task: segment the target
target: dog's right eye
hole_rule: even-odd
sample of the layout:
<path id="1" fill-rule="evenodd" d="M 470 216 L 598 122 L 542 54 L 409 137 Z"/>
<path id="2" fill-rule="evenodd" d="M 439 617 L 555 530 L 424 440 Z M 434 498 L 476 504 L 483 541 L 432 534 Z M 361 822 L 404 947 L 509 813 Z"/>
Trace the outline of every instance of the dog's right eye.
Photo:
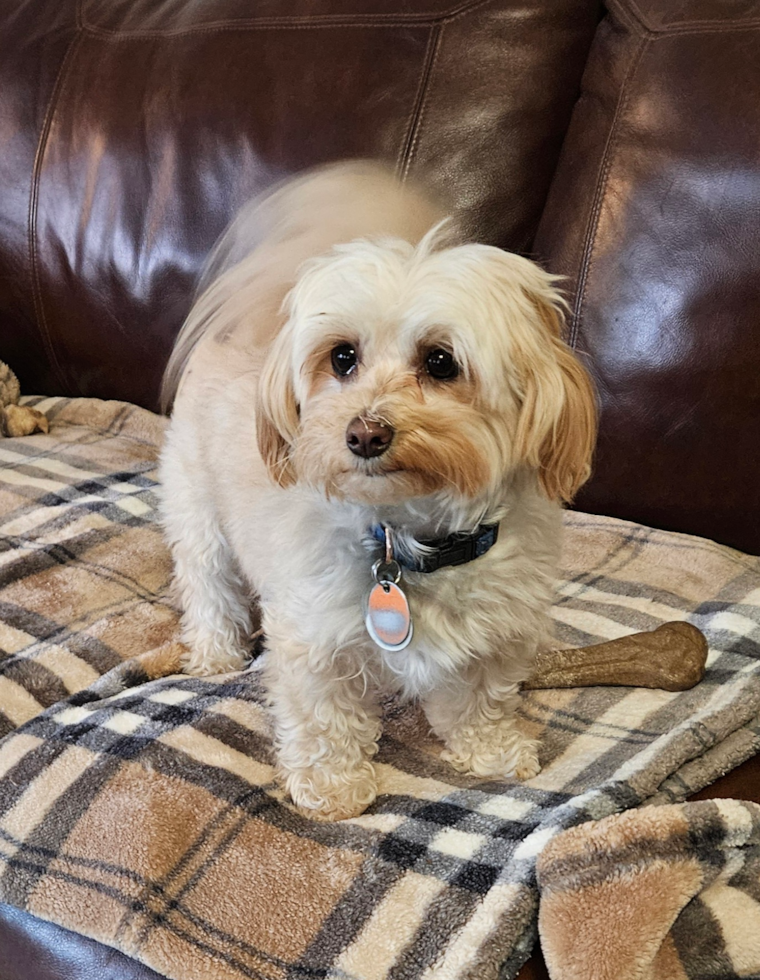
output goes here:
<path id="1" fill-rule="evenodd" d="M 335 347 L 331 353 L 331 361 L 333 369 L 336 375 L 340 377 L 346 377 L 354 370 L 358 362 L 358 357 L 357 352 L 354 346 L 350 344 L 342 344 Z"/>

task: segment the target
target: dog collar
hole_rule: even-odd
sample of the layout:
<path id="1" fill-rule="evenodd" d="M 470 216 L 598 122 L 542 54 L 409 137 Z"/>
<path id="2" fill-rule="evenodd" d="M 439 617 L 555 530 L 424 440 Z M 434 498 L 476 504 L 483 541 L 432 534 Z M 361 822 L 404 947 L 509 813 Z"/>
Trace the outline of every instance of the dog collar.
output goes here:
<path id="1" fill-rule="evenodd" d="M 371 535 L 384 546 L 384 556 L 374 562 L 370 571 L 375 583 L 365 600 L 365 625 L 372 640 L 383 649 L 390 652 L 397 652 L 406 648 L 413 638 L 413 625 L 410 604 L 400 583 L 402 567 L 412 572 L 431 572 L 446 566 L 461 565 L 485 554 L 496 542 L 498 535 L 498 524 L 478 526 L 473 532 L 452 534 L 442 539 L 420 542 L 430 551 L 421 558 L 414 558 L 395 546 L 394 533 L 389 527 L 377 524 L 370 527 Z"/>
<path id="2" fill-rule="evenodd" d="M 421 545 L 430 550 L 423 556 L 415 558 L 396 549 L 393 556 L 400 566 L 410 571 L 424 573 L 431 573 L 443 567 L 461 565 L 469 562 L 487 553 L 494 545 L 498 538 L 499 524 L 481 524 L 472 532 L 457 532 L 440 539 L 420 541 Z M 380 524 L 373 524 L 369 531 L 377 541 L 384 545 L 386 541 L 385 528 Z"/>

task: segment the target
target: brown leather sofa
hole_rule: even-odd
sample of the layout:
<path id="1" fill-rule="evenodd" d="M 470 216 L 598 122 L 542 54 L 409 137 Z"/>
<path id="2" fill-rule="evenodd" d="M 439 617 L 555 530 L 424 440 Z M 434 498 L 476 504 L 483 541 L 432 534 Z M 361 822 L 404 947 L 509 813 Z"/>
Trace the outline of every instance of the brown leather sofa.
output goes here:
<path id="1" fill-rule="evenodd" d="M 709 537 L 754 554 L 760 552 L 760 19 L 754 0 L 615 0 L 606 12 L 595 0 L 126 0 L 12 0 L 0 8 L 0 356 L 17 370 L 24 391 L 117 398 L 156 408 L 159 381 L 173 338 L 187 312 L 201 262 L 237 206 L 274 179 L 322 161 L 351 156 L 381 157 L 442 191 L 478 239 L 529 254 L 565 277 L 572 311 L 569 337 L 596 375 L 602 411 L 596 473 L 576 504 L 583 509 Z M 156 980 L 157 975 L 123 955 L 7 907 L 0 908 L 0 980 Z M 749 762 L 709 792 L 760 800 L 760 766 Z M 544 975 L 536 962 L 522 976 Z"/>

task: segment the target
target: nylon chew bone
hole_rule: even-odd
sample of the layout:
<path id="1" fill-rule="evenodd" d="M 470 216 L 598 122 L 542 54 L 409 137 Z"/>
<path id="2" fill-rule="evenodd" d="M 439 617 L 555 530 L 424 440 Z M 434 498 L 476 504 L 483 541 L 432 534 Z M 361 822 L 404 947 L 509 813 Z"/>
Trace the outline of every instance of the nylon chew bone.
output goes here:
<path id="1" fill-rule="evenodd" d="M 533 675 L 523 685 L 524 690 L 595 686 L 631 686 L 676 691 L 687 690 L 699 682 L 704 675 L 708 649 L 706 639 L 700 630 L 688 623 L 678 621 L 664 624 L 653 631 L 638 633 L 607 642 L 578 649 L 548 650 L 538 655 Z"/>

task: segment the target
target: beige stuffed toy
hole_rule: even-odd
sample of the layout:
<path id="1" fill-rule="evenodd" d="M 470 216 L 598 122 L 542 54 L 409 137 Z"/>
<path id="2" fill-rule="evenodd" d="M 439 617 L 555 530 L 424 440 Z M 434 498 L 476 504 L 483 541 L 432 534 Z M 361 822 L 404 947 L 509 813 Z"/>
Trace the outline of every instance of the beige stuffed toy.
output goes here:
<path id="1" fill-rule="evenodd" d="M 20 393 L 20 386 L 17 378 L 14 373 L 4 362 L 0 361 L 0 437 L 12 437 L 28 435 L 38 431 L 47 433 L 49 429 L 48 421 L 44 414 L 33 408 L 19 405 Z"/>

